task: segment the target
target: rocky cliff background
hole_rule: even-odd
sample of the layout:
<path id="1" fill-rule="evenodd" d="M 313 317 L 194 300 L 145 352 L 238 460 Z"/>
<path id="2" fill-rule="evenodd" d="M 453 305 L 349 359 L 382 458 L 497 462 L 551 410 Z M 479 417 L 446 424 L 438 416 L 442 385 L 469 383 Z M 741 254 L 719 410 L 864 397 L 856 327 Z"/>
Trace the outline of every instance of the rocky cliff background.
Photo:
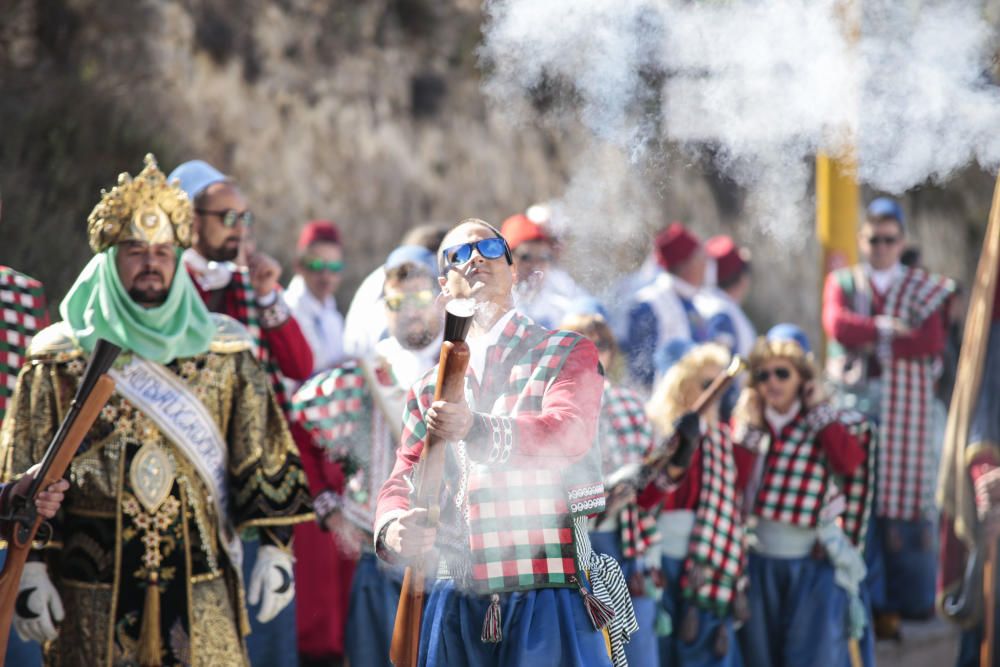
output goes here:
<path id="1" fill-rule="evenodd" d="M 361 3 L 314 0 L 0 0 L 0 188 L 3 194 L 0 260 L 45 281 L 50 299 L 56 304 L 89 256 L 85 234 L 85 216 L 120 171 L 138 172 L 144 152 L 154 152 L 165 171 L 194 156 L 208 160 L 238 179 L 255 209 L 259 246 L 283 260 L 288 278 L 295 239 L 304 221 L 318 217 L 335 219 L 343 228 L 348 264 L 341 305 L 412 224 L 477 216 L 496 223 L 535 202 L 565 196 L 572 221 L 568 234 L 567 268 L 595 291 L 642 261 L 651 233 L 675 218 L 689 222 L 703 235 L 727 231 L 754 248 L 756 286 L 749 309 L 760 327 L 791 318 L 818 332 L 819 261 L 810 219 L 803 219 L 794 244 L 778 244 L 761 231 L 743 192 L 704 163 L 668 144 L 635 170 L 618 154 L 590 147 L 581 128 L 559 109 L 559 90 L 537 90 L 531 116 L 514 124 L 499 101 L 484 97 L 476 48 L 481 39 L 482 7 L 473 0 L 367 0 Z M 922 186 L 903 197 L 915 243 L 921 246 L 925 265 L 968 282 L 976 264 L 992 193 L 993 177 L 971 168 L 947 183 Z"/>

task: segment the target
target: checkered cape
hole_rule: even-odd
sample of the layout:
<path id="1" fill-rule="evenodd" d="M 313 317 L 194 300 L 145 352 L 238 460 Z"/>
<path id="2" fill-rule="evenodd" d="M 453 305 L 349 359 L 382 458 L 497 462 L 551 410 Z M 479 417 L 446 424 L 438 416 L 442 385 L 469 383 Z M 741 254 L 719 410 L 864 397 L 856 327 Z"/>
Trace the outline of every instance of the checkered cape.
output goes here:
<path id="1" fill-rule="evenodd" d="M 598 447 L 593 447 L 586 459 L 562 470 L 516 469 L 500 459 L 475 464 L 464 458 L 462 447 L 456 447 L 459 471 L 451 480 L 450 495 L 458 516 L 465 520 L 456 530 L 467 535 L 472 590 L 481 594 L 552 587 L 573 587 L 579 585 L 573 518 L 602 511 L 604 498 Z M 486 372 L 481 387 L 467 374 L 467 392 L 476 411 L 487 412 L 497 421 L 497 435 L 510 428 L 509 417 L 541 411 L 544 393 L 581 337 L 575 333 L 545 330 L 518 313 L 506 325 L 496 344 L 487 350 Z M 436 366 L 410 390 L 404 412 L 401 446 L 413 448 L 426 437 L 425 415 L 433 399 Z M 512 447 L 517 448 L 516 433 L 505 431 Z"/>
<path id="2" fill-rule="evenodd" d="M 271 380 L 272 387 L 279 404 L 287 415 L 292 408 L 277 364 L 273 357 L 269 346 L 262 334 L 259 312 L 254 291 L 251 285 L 248 269 L 241 267 L 233 267 L 231 283 L 225 288 L 234 290 L 236 295 L 237 312 L 233 316 L 247 328 L 253 340 L 255 355 L 261 363 Z"/>
<path id="3" fill-rule="evenodd" d="M 686 598 L 694 600 L 697 606 L 714 612 L 720 617 L 725 617 L 728 613 L 743 566 L 744 543 L 742 526 L 737 506 L 736 469 L 732 440 L 728 431 L 713 425 L 702 439 L 700 445 L 702 461 L 699 496 L 683 575 L 680 583 Z M 699 570 L 701 576 L 691 576 L 695 567 Z"/>
<path id="4" fill-rule="evenodd" d="M 881 404 L 879 462 L 880 480 L 877 514 L 882 517 L 909 520 L 921 518 L 934 511 L 936 476 L 932 421 L 937 358 L 925 357 L 914 359 L 893 359 L 883 371 L 883 396 Z M 901 319 L 915 330 L 931 315 L 940 308 L 954 291 L 954 281 L 917 269 L 911 269 L 890 290 L 886 297 L 885 314 Z"/>
<path id="5" fill-rule="evenodd" d="M 0 265 L 0 422 L 2 422 L 30 341 L 34 334 L 49 325 L 49 317 L 42 283 L 6 266 Z"/>
<path id="6" fill-rule="evenodd" d="M 395 444 L 391 429 L 374 403 L 371 386 L 358 360 L 349 360 L 306 381 L 292 397 L 290 419 L 302 425 L 329 460 L 340 464 L 345 477 L 345 490 L 341 497 L 343 513 L 356 525 L 370 532 L 375 518 L 375 506 L 379 489 L 391 473 L 394 460 Z M 395 388 L 395 378 L 390 372 L 386 378 Z"/>
<path id="7" fill-rule="evenodd" d="M 848 478 L 837 475 L 827 463 L 827 458 L 818 439 L 818 432 L 811 428 L 805 413 L 800 413 L 792 423 L 788 437 L 777 445 L 772 441 L 765 453 L 764 470 L 752 512 L 762 518 L 808 528 L 818 526 L 821 511 L 831 501 L 842 494 L 846 502 L 844 511 L 840 518 L 844 532 L 854 545 L 863 548 L 874 493 L 876 437 L 870 423 L 859 413 L 852 411 L 838 412 L 838 419 L 858 441 L 866 454 L 865 460 Z"/>
<path id="8" fill-rule="evenodd" d="M 606 381 L 603 397 L 599 430 L 603 474 L 607 475 L 619 469 L 624 465 L 641 461 L 654 445 L 653 431 L 646 416 L 643 404 L 638 394 L 628 388 L 615 386 Z M 624 558 L 634 558 L 645 552 L 648 547 L 659 539 L 655 518 L 634 504 L 625 507 L 618 516 L 620 540 Z"/>

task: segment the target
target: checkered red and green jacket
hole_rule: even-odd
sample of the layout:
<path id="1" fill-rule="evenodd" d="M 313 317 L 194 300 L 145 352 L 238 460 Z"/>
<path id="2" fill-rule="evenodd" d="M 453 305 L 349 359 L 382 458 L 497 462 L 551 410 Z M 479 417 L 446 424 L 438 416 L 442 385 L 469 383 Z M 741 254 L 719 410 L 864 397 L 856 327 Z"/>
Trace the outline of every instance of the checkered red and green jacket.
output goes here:
<path id="1" fill-rule="evenodd" d="M 310 482 L 315 494 L 330 492 L 336 496 L 337 508 L 360 529 L 370 532 L 374 521 L 375 503 L 379 489 L 392 470 L 396 445 L 392 426 L 386 422 L 387 418 L 375 405 L 372 392 L 378 390 L 372 386 L 359 360 L 349 360 L 310 379 L 293 394 L 290 419 L 304 428 L 312 441 L 300 444 L 304 463 L 314 449 L 320 461 Z M 406 389 L 399 387 L 390 369 L 380 367 L 373 372 L 374 381 L 382 384 L 382 391 L 401 398 Z M 342 477 L 333 484 L 327 478 L 325 461 L 337 466 Z"/>
<path id="2" fill-rule="evenodd" d="M 867 397 L 862 407 L 879 421 L 879 446 L 878 450 L 879 486 L 877 515 L 889 518 L 910 520 L 926 516 L 933 511 L 937 472 L 932 423 L 935 397 L 934 388 L 941 356 L 931 341 L 944 339 L 933 334 L 935 329 L 942 326 L 939 312 L 955 289 L 954 281 L 916 268 L 907 268 L 883 296 L 874 292 L 864 271 L 857 266 L 840 269 L 832 273 L 828 282 L 839 291 L 842 308 L 862 317 L 874 331 L 872 317 L 880 314 L 898 319 L 911 329 L 916 340 L 905 354 L 897 352 L 895 339 L 882 333 L 877 336 L 872 353 L 869 346 L 847 347 L 832 337 L 828 345 L 828 355 L 833 379 L 843 381 L 840 374 L 845 359 L 861 362 L 853 380 L 860 385 L 847 387 L 849 391 L 867 394 L 871 365 L 880 370 L 881 390 L 875 397 Z"/>
<path id="3" fill-rule="evenodd" d="M 938 373 L 939 356 L 906 359 L 894 357 L 883 372 L 883 391 L 880 420 L 878 516 L 897 519 L 919 519 L 934 512 L 937 471 L 933 423 L 935 395 L 934 387 Z M 953 281 L 914 268 L 886 294 L 885 314 L 901 320 L 916 331 L 926 319 L 941 307 L 954 291 Z"/>
<path id="4" fill-rule="evenodd" d="M 625 465 L 642 461 L 654 445 L 654 435 L 639 394 L 630 389 L 605 382 L 599 430 L 603 472 L 606 477 Z M 618 517 L 619 534 L 624 558 L 634 558 L 644 553 L 649 546 L 658 540 L 655 517 L 634 503 L 623 508 Z"/>
<path id="5" fill-rule="evenodd" d="M 466 394 L 476 422 L 464 441 L 453 445 L 452 467 L 445 473 L 449 500 L 440 534 L 458 535 L 452 544 L 463 553 L 467 567 L 448 559 L 448 549 L 442 548 L 452 576 L 478 593 L 484 593 L 579 585 L 574 519 L 602 511 L 605 502 L 598 447 L 594 447 L 603 385 L 593 344 L 578 334 L 544 329 L 516 313 L 494 344 L 487 349 L 484 377 L 479 384 L 470 369 L 466 377 Z M 435 368 L 411 389 L 404 413 L 403 432 L 395 469 L 380 493 L 377 516 L 409 507 L 409 479 L 422 450 L 426 433 L 425 416 L 434 394 Z"/>
<path id="6" fill-rule="evenodd" d="M 869 422 L 855 411 L 833 413 L 833 417 L 815 418 L 821 411 L 811 413 L 803 411 L 783 430 L 783 438 L 773 438 L 764 456 L 763 475 L 756 493 L 753 513 L 761 518 L 807 528 L 817 527 L 823 509 L 842 494 L 847 505 L 841 517 L 844 532 L 855 546 L 862 547 L 872 506 L 874 483 L 876 438 Z M 848 475 L 837 474 L 829 462 L 821 440 L 824 429 L 836 420 L 865 452 L 864 460 Z"/>
<path id="7" fill-rule="evenodd" d="M 2 422 L 30 341 L 35 334 L 49 324 L 50 320 L 42 283 L 9 267 L 0 265 L 0 422 Z"/>
<path id="8" fill-rule="evenodd" d="M 744 543 L 742 521 L 738 510 L 736 485 L 737 471 L 733 449 L 734 445 L 728 431 L 712 425 L 700 442 L 701 464 L 701 478 L 693 528 L 681 583 L 686 598 L 694 599 L 699 607 L 713 611 L 720 617 L 727 616 L 743 566 Z"/>

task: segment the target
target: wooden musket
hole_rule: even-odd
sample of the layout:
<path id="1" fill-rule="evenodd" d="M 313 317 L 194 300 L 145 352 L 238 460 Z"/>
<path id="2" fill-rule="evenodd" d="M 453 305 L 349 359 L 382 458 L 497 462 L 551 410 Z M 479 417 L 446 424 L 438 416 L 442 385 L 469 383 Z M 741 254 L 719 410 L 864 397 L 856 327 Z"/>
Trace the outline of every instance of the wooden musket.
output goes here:
<path id="1" fill-rule="evenodd" d="M 435 574 L 438 558 L 433 550 L 419 559 L 418 566 L 406 566 L 396 615 L 389 657 L 395 667 L 416 667 L 422 618 L 425 579 Z M 445 335 L 441 350 L 434 396 L 434 401 L 461 402 L 464 398 L 464 379 L 470 356 L 469 348 L 465 341 L 472 315 L 470 305 L 451 302 L 446 314 Z M 427 527 L 435 527 L 439 524 L 441 491 L 447 442 L 428 436 L 425 441 L 419 464 L 419 477 L 416 481 L 413 507 L 427 508 Z"/>
<path id="2" fill-rule="evenodd" d="M 35 506 L 35 499 L 39 493 L 62 478 L 86 435 L 115 388 L 115 382 L 105 374 L 119 353 L 120 348 L 103 340 L 98 340 L 83 378 L 65 416 L 50 443 L 26 495 L 11 496 L 8 516 L 1 517 L 9 522 L 7 556 L 0 574 L 0 667 L 3 667 L 20 580 L 32 543 L 43 521 Z"/>
<path id="3" fill-rule="evenodd" d="M 611 474 L 606 481 L 606 486 L 609 490 L 609 495 L 620 493 L 626 485 L 639 492 L 664 471 L 673 479 L 679 478 L 684 473 L 684 468 L 676 465 L 674 459 L 678 444 L 680 434 L 675 432 L 663 441 L 662 445 L 647 455 L 641 463 L 626 465 Z M 692 412 L 703 415 L 712 404 L 719 400 L 738 375 L 746 369 L 747 365 L 746 361 L 738 355 L 734 355 L 728 367 L 717 376 L 712 382 L 699 396 L 691 408 Z"/>

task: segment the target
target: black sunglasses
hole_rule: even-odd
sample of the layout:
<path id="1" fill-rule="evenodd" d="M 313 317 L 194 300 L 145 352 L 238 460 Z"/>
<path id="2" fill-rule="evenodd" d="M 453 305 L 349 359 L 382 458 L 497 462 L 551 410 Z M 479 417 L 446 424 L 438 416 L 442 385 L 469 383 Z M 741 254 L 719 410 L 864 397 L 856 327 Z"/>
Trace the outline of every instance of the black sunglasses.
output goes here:
<path id="1" fill-rule="evenodd" d="M 771 371 L 765 369 L 757 371 L 754 375 L 755 382 L 761 384 L 765 383 L 771 378 L 772 371 Z M 780 367 L 774 369 L 773 374 L 779 381 L 787 381 L 791 376 L 791 371 L 787 368 Z"/>
<path id="2" fill-rule="evenodd" d="M 889 246 L 894 245 L 899 241 L 899 236 L 887 235 L 884 236 L 874 235 L 867 238 L 869 245 L 885 245 Z"/>
<path id="3" fill-rule="evenodd" d="M 197 208 L 196 213 L 203 215 L 211 215 L 220 217 L 223 225 L 228 228 L 234 228 L 238 223 L 242 223 L 244 227 L 250 227 L 253 222 L 253 215 L 250 210 L 238 211 L 232 209 L 220 210 L 211 210 Z"/>
<path id="4" fill-rule="evenodd" d="M 450 266 L 463 264 L 471 260 L 474 248 L 483 258 L 491 260 L 506 257 L 507 263 L 512 265 L 512 256 L 506 240 L 501 237 L 493 237 L 477 241 L 461 244 L 444 249 L 442 253 L 445 262 Z"/>

